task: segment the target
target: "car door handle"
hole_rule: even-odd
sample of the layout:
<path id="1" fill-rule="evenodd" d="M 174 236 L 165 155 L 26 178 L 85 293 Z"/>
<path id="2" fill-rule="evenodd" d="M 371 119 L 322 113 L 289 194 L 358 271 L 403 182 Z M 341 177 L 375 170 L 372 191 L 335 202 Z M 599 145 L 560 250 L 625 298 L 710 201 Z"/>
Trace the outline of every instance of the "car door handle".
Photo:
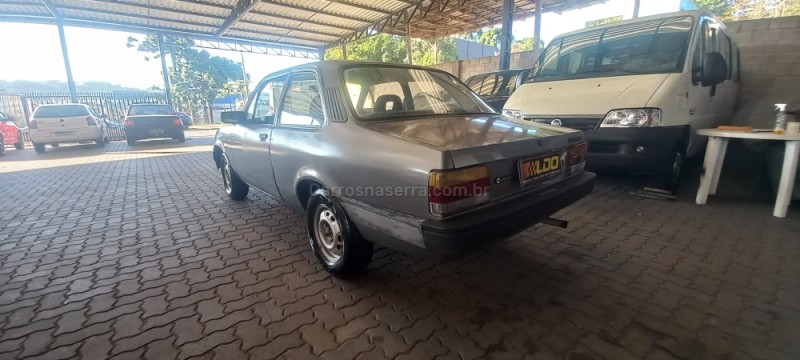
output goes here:
<path id="1" fill-rule="evenodd" d="M 267 134 L 260 134 L 260 140 L 262 141 L 266 141 L 268 139 L 269 135 Z"/>

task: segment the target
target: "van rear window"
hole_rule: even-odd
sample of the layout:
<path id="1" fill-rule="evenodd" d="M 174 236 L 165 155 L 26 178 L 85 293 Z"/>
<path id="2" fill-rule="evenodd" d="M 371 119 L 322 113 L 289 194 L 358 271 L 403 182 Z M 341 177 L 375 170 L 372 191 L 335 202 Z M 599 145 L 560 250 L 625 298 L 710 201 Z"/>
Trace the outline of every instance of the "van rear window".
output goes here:
<path id="1" fill-rule="evenodd" d="M 55 106 L 41 106 L 36 109 L 33 116 L 35 118 L 50 118 L 63 117 L 86 116 L 90 115 L 86 107 L 79 105 L 57 105 Z"/>

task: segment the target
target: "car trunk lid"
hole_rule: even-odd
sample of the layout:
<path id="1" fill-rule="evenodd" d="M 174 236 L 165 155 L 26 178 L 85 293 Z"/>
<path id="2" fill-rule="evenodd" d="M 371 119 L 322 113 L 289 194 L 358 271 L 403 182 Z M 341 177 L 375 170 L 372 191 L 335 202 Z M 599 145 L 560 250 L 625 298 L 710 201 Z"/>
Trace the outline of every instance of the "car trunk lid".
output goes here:
<path id="1" fill-rule="evenodd" d="M 491 188 L 488 194 L 490 199 L 499 198 L 515 194 L 533 187 L 538 187 L 558 181 L 568 175 L 571 170 L 566 162 L 569 147 L 584 142 L 584 137 L 579 131 L 542 124 L 510 122 L 498 115 L 483 115 L 479 116 L 448 116 L 421 118 L 410 120 L 390 121 L 368 124 L 369 128 L 442 150 L 449 154 L 454 168 L 462 168 L 484 164 L 488 167 L 491 184 Z"/>
<path id="2" fill-rule="evenodd" d="M 39 118 L 34 117 L 37 123 L 38 129 L 43 130 L 57 131 L 62 130 L 68 130 L 83 129 L 89 127 L 87 119 L 90 115 L 84 115 L 80 116 L 57 117 Z"/>
<path id="3" fill-rule="evenodd" d="M 139 127 L 164 129 L 173 127 L 177 126 L 175 124 L 176 118 L 179 122 L 180 118 L 176 115 L 139 115 L 135 116 L 128 116 L 125 121 L 131 121 L 133 126 Z"/>

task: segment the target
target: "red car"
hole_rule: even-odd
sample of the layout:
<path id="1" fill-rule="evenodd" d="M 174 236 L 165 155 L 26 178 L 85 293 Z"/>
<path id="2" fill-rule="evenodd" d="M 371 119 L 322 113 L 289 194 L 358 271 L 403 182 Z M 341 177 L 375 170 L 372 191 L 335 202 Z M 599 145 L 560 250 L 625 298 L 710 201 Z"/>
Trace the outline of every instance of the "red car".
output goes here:
<path id="1" fill-rule="evenodd" d="M 6 145 L 13 145 L 18 150 L 24 150 L 25 144 L 20 130 L 13 121 L 13 119 L 2 112 L 0 112 L 0 155 L 4 154 Z"/>

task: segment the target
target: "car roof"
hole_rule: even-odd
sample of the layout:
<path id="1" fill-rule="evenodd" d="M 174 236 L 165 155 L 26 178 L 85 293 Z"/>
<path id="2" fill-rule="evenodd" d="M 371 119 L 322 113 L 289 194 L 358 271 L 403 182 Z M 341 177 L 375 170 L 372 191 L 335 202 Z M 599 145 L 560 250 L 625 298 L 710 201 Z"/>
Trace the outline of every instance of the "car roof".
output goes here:
<path id="1" fill-rule="evenodd" d="M 42 107 L 47 107 L 66 106 L 80 106 L 87 107 L 87 105 L 78 103 L 61 103 L 59 104 L 42 104 L 37 106 L 37 108 Z"/>
<path id="2" fill-rule="evenodd" d="M 445 71 L 438 69 L 429 67 L 414 65 L 390 63 L 373 61 L 330 60 L 324 60 L 297 65 L 278 71 L 269 74 L 263 77 L 262 79 L 289 73 L 294 71 L 306 69 L 316 69 L 322 73 L 334 72 L 345 67 L 370 66 L 406 68 L 440 72 L 450 74 Z"/>
<path id="3" fill-rule="evenodd" d="M 713 14 L 709 12 L 701 10 L 685 10 L 687 11 L 682 11 L 659 14 L 616 22 L 603 25 L 580 29 L 558 35 L 556 38 L 582 33 L 588 31 L 600 30 L 610 28 L 617 26 L 637 23 L 680 16 L 691 16 L 696 19 L 703 16 L 715 18 L 719 21 L 719 19 Z"/>

